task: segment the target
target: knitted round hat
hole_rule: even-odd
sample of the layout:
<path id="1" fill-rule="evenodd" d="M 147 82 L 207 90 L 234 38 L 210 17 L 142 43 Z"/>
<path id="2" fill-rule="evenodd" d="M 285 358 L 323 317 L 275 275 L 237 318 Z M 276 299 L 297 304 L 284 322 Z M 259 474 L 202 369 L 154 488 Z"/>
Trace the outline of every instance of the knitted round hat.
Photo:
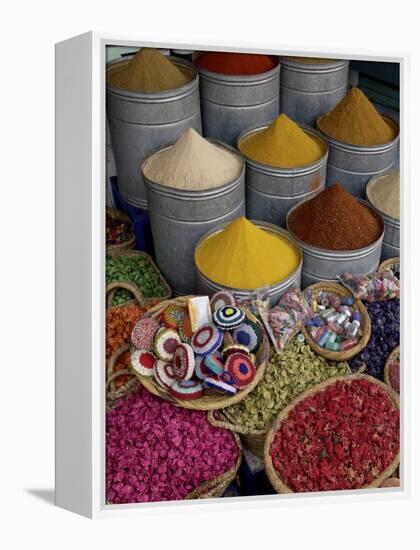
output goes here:
<path id="1" fill-rule="evenodd" d="M 214 323 L 222 330 L 230 330 L 234 329 L 238 327 L 243 323 L 245 319 L 245 315 L 244 311 L 240 308 L 236 306 L 223 306 L 213 313 L 213 317 Z"/>
<path id="2" fill-rule="evenodd" d="M 132 368 L 139 374 L 143 376 L 153 376 L 153 370 L 156 360 L 154 354 L 146 350 L 136 350 L 131 353 L 130 359 Z"/>
<path id="3" fill-rule="evenodd" d="M 193 350 L 189 344 L 185 343 L 181 343 L 176 346 L 172 361 L 174 369 L 175 377 L 179 380 L 189 380 L 193 376 L 194 372 L 195 363 L 195 359 Z"/>
<path id="4" fill-rule="evenodd" d="M 210 324 L 203 326 L 194 333 L 191 342 L 192 347 L 195 354 L 200 356 L 207 355 L 214 352 L 219 348 L 221 344 L 223 339 L 223 335 L 222 331 L 218 329 L 214 324 Z"/>

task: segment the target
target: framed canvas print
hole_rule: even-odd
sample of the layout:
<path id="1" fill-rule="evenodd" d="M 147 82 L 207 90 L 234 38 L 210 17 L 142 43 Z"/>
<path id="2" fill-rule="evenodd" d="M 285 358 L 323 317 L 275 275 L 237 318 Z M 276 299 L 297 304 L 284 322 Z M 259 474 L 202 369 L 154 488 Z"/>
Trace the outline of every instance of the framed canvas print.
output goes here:
<path id="1" fill-rule="evenodd" d="M 372 499 L 385 492 L 401 497 L 408 487 L 404 437 L 405 394 L 400 359 L 404 354 L 401 335 L 400 204 L 400 178 L 404 173 L 403 101 L 405 57 L 298 50 L 285 46 L 259 47 L 149 42 L 98 33 L 88 33 L 56 44 L 56 504 L 92 518 L 169 506 L 239 506 L 250 501 L 278 505 L 294 499 Z"/>

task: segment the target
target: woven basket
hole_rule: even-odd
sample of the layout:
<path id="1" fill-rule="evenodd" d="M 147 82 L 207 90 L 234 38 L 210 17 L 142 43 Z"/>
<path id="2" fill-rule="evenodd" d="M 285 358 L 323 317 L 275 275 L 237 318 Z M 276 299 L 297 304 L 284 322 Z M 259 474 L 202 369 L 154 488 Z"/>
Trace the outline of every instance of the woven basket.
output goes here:
<path id="1" fill-rule="evenodd" d="M 109 402 L 114 402 L 120 398 L 128 394 L 138 386 L 138 381 L 130 369 L 115 371 L 115 365 L 120 356 L 131 349 L 129 344 L 125 344 L 116 350 L 110 358 L 107 365 L 107 375 L 106 380 L 107 392 L 106 397 Z M 122 376 L 129 376 L 129 379 L 117 388 L 115 382 L 117 378 Z"/>
<path id="2" fill-rule="evenodd" d="M 296 405 L 306 398 L 319 392 L 338 381 L 350 382 L 354 380 L 359 380 L 364 379 L 374 383 L 385 389 L 397 409 L 399 409 L 399 396 L 390 388 L 387 385 L 368 375 L 360 374 L 353 374 L 348 376 L 342 376 L 334 377 L 314 386 L 301 394 L 291 402 L 288 406 L 283 409 L 274 422 L 267 434 L 264 447 L 264 460 L 266 473 L 274 489 L 279 493 L 293 493 L 294 491 L 287 486 L 280 478 L 278 473 L 274 468 L 269 451 L 274 438 L 282 423 Z M 380 486 L 384 480 L 389 478 L 394 472 L 399 465 L 400 455 L 398 452 L 393 461 L 372 483 L 362 486 L 361 489 L 370 488 L 376 488 Z"/>
<path id="3" fill-rule="evenodd" d="M 378 272 L 382 272 L 386 271 L 391 270 L 394 265 L 399 264 L 400 264 L 400 258 L 398 257 L 394 257 L 388 259 L 384 261 L 379 265 Z"/>
<path id="4" fill-rule="evenodd" d="M 363 335 L 355 346 L 347 350 L 341 351 L 330 351 L 318 345 L 312 338 L 304 325 L 301 331 L 304 335 L 307 342 L 313 351 L 329 360 L 338 361 L 345 361 L 357 355 L 367 344 L 369 340 L 371 332 L 371 324 L 369 315 L 363 303 L 356 298 L 353 307 L 361 313 L 362 321 L 361 326 L 363 331 Z M 320 282 L 306 288 L 312 290 L 316 295 L 323 291 L 327 291 L 335 293 L 340 297 L 353 297 L 350 291 L 338 284 L 334 283 L 326 283 Z"/>
<path id="5" fill-rule="evenodd" d="M 163 388 L 155 381 L 154 377 L 147 376 L 143 376 L 134 371 L 141 384 L 151 393 L 173 403 L 178 406 L 189 409 L 207 411 L 213 409 L 220 409 L 241 401 L 244 397 L 254 389 L 263 376 L 269 356 L 269 341 L 264 331 L 262 341 L 256 356 L 256 373 L 252 382 L 245 388 L 239 391 L 233 396 L 225 396 L 207 389 L 205 395 L 199 398 L 191 400 L 185 400 L 176 398 L 167 390 Z M 149 310 L 144 317 L 158 317 L 168 305 L 175 304 L 186 307 L 188 297 L 180 297 L 174 299 L 162 302 Z M 259 324 L 259 321 L 246 309 L 246 317 Z"/>
<path id="6" fill-rule="evenodd" d="M 222 497 L 230 483 L 236 479 L 242 460 L 242 446 L 241 441 L 238 435 L 232 432 L 234 438 L 238 448 L 238 457 L 233 467 L 216 478 L 202 483 L 192 491 L 185 497 L 185 500 L 189 500 L 211 498 L 217 498 Z M 116 403 L 117 399 L 107 400 L 107 410 L 112 409 Z M 137 386 L 135 386 L 129 391 L 134 391 Z M 108 500 L 106 504 L 110 504 Z M 120 371 L 119 374 L 124 372 Z"/>
<path id="7" fill-rule="evenodd" d="M 262 459 L 264 456 L 264 447 L 268 429 L 260 430 L 254 430 L 245 426 L 235 423 L 235 421 L 224 409 L 219 411 L 208 411 L 208 419 L 211 424 L 216 427 L 220 427 L 228 429 L 239 434 L 244 446 Z M 358 369 L 357 373 L 363 372 L 366 368 L 364 364 Z M 346 376 L 353 376 L 356 372 L 354 373 L 350 373 Z"/>
<path id="8" fill-rule="evenodd" d="M 134 300 L 129 300 L 120 305 L 126 305 L 137 302 L 141 305 L 146 305 L 157 300 L 168 300 L 171 296 L 172 292 L 168 284 L 157 266 L 149 254 L 145 252 L 137 250 L 115 250 L 109 253 L 107 251 L 107 256 L 143 257 L 147 259 L 157 273 L 166 292 L 161 296 L 145 298 L 140 288 L 134 283 L 130 281 L 115 281 L 108 284 L 106 290 L 108 298 L 108 307 L 112 306 L 113 299 L 117 288 L 124 288 L 132 292 L 135 297 Z M 133 291 L 135 287 L 136 292 Z"/>
<path id="9" fill-rule="evenodd" d="M 107 253 L 112 252 L 117 250 L 121 250 L 134 249 L 136 242 L 135 234 L 133 225 L 129 216 L 125 213 L 119 210 L 107 206 L 106 211 L 106 215 L 113 219 L 118 219 L 123 221 L 127 223 L 130 227 L 132 235 L 129 239 L 125 241 L 120 244 L 107 244 L 106 249 Z"/>
<path id="10" fill-rule="evenodd" d="M 244 446 L 259 457 L 263 458 L 264 454 L 264 444 L 267 432 L 267 430 L 253 430 L 247 427 L 235 423 L 234 421 L 226 411 L 222 410 L 208 410 L 208 421 L 215 427 L 227 429 L 235 433 L 240 434 L 241 439 Z"/>
<path id="11" fill-rule="evenodd" d="M 242 446 L 240 438 L 236 434 L 232 432 L 238 447 L 239 452 L 237 460 L 234 466 L 229 470 L 213 480 L 204 482 L 186 496 L 186 500 L 222 497 L 227 488 L 232 481 L 234 481 L 237 476 L 242 459 Z"/>
<path id="12" fill-rule="evenodd" d="M 396 346 L 391 352 L 388 356 L 385 363 L 384 370 L 384 379 L 386 384 L 394 391 L 395 391 L 391 384 L 390 378 L 389 375 L 389 370 L 390 366 L 400 354 L 400 346 Z"/>

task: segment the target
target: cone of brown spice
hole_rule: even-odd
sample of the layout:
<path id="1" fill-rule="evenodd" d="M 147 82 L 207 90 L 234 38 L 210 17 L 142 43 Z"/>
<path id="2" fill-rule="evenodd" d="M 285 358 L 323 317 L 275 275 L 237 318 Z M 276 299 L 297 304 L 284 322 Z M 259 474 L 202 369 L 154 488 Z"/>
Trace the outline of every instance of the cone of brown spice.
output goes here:
<path id="1" fill-rule="evenodd" d="M 306 201 L 291 212 L 288 218 L 288 226 L 292 233 L 298 238 L 306 243 L 318 248 L 332 250 L 355 250 L 369 246 L 379 238 L 383 230 L 383 221 L 373 210 L 362 204 L 343 187 L 339 183 L 327 188 L 310 200 Z"/>

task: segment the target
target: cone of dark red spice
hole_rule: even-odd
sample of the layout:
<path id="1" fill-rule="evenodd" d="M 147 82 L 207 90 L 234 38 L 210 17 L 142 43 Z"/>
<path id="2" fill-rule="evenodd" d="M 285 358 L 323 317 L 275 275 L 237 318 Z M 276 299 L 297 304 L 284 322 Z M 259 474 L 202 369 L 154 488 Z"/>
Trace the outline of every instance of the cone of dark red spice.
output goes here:
<path id="1" fill-rule="evenodd" d="M 369 207 L 361 203 L 339 184 L 334 184 L 323 191 L 310 200 L 306 201 L 291 211 L 288 217 L 288 229 L 300 240 L 317 248 L 331 250 L 354 250 L 367 247 L 379 239 L 383 231 L 383 221 L 380 216 Z"/>

